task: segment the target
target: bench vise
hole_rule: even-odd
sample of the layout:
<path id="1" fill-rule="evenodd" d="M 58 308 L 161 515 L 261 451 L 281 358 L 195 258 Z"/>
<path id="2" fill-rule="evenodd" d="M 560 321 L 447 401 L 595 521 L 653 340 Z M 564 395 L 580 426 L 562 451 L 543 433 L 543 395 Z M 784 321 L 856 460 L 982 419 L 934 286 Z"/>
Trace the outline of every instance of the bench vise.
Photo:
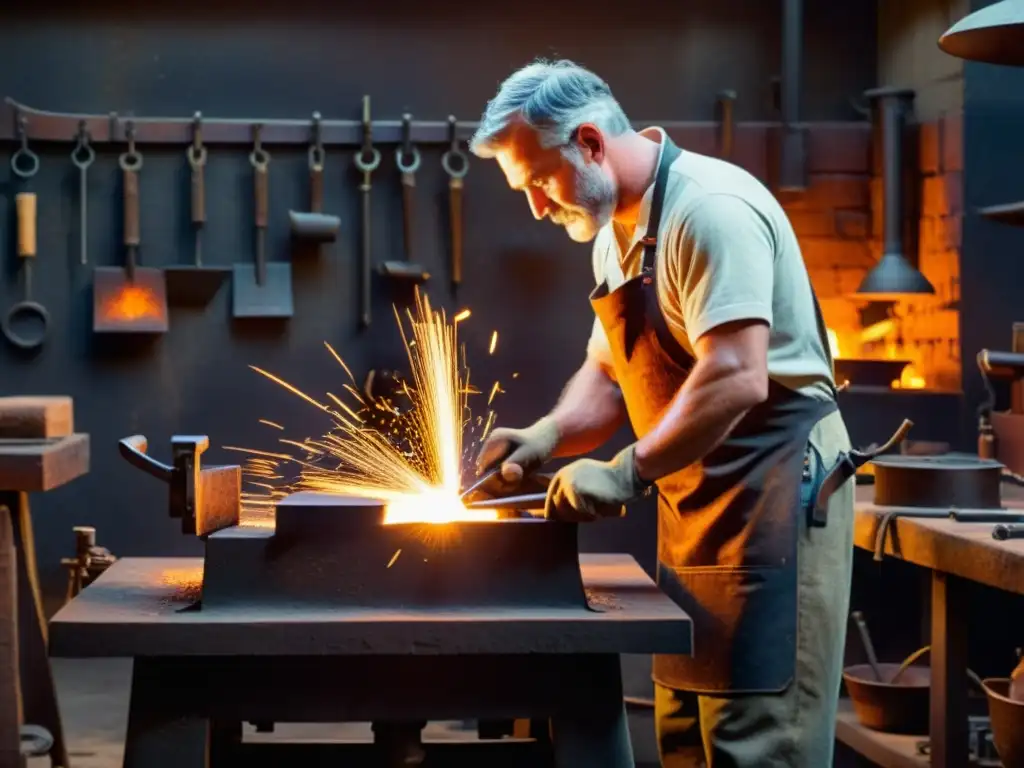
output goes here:
<path id="1" fill-rule="evenodd" d="M 119 450 L 122 457 L 135 467 L 168 484 L 169 490 L 169 516 L 182 521 L 182 533 L 204 538 L 212 533 L 239 524 L 241 515 L 241 467 L 237 465 L 202 467 L 200 456 L 209 448 L 209 439 L 206 435 L 196 436 L 175 435 L 171 439 L 172 457 L 170 466 L 148 456 L 148 439 L 142 435 L 135 435 L 119 440 Z"/>

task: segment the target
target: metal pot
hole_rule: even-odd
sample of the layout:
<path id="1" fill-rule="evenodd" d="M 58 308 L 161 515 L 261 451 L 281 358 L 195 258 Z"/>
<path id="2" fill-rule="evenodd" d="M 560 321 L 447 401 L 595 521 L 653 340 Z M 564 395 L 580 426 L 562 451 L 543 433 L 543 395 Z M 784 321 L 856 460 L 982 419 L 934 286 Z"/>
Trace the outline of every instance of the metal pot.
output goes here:
<path id="1" fill-rule="evenodd" d="M 1008 698 L 1010 682 L 1010 678 L 990 678 L 983 681 L 982 685 L 988 701 L 993 741 L 997 752 L 1003 764 L 1009 768 L 1024 766 L 1024 702 Z"/>
<path id="2" fill-rule="evenodd" d="M 870 664 L 852 665 L 844 669 L 843 676 L 858 721 L 864 726 L 883 732 L 927 735 L 929 727 L 930 667 L 908 666 L 895 684 L 877 680 Z M 904 665 L 897 663 L 878 663 L 883 680 L 891 680 Z"/>

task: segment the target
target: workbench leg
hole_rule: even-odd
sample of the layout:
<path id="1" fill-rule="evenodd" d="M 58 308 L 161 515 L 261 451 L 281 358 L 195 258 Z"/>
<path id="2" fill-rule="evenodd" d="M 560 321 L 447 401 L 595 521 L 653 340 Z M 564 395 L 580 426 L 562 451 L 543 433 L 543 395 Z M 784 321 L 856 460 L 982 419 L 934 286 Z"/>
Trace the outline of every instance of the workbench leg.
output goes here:
<path id="1" fill-rule="evenodd" d="M 578 691 L 579 697 L 572 712 L 560 713 L 552 719 L 552 741 L 555 768 L 635 768 L 623 695 L 620 661 L 618 655 L 593 655 L 573 658 L 569 663 L 590 666 L 590 671 L 585 677 L 593 684 Z"/>
<path id="2" fill-rule="evenodd" d="M 176 708 L 173 690 L 181 686 L 182 682 L 173 665 L 156 658 L 138 658 L 134 659 L 128 723 L 123 768 L 211 768 L 210 751 L 210 725 L 207 719 L 183 713 Z"/>
<path id="3" fill-rule="evenodd" d="M 19 768 L 25 764 L 20 755 L 20 730 L 22 719 L 21 691 L 19 670 L 17 591 L 17 559 L 12 522 L 13 511 L 0 502 L 0 768 Z"/>
<path id="4" fill-rule="evenodd" d="M 33 527 L 27 492 L 13 492 L 10 500 L 17 506 L 11 506 L 17 557 L 17 582 L 19 650 L 24 714 L 24 721 L 47 729 L 54 740 L 49 754 L 54 766 L 70 768 L 57 696 L 47 646 L 48 630 L 43 606 L 36 562 Z"/>
<path id="5" fill-rule="evenodd" d="M 933 570 L 931 605 L 931 643 L 930 744 L 932 768 L 961 768 L 969 763 L 969 730 L 967 704 L 967 625 L 965 618 L 968 614 L 966 594 L 968 584 L 958 577 Z"/>

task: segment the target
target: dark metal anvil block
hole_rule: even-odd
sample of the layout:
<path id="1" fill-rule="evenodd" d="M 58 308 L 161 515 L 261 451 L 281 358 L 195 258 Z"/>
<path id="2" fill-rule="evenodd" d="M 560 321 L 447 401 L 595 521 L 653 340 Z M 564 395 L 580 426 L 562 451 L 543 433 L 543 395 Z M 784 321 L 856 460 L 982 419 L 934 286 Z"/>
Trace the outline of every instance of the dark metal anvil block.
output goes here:
<path id="1" fill-rule="evenodd" d="M 434 524 L 410 523 L 384 524 L 384 503 L 315 493 L 297 493 L 277 504 L 276 529 L 239 526 L 214 533 L 207 538 L 201 610 L 247 606 L 395 610 L 479 608 L 547 608 L 588 610 L 580 569 L 576 524 L 526 518 Z"/>

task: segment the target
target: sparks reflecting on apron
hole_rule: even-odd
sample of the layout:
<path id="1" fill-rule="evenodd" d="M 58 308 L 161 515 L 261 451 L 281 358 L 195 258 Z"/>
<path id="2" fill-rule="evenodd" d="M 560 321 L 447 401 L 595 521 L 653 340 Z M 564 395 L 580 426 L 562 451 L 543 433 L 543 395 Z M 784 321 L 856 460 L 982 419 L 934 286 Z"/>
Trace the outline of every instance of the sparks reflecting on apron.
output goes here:
<path id="1" fill-rule="evenodd" d="M 801 481 L 809 434 L 814 424 L 837 408 L 834 400 L 811 399 L 771 381 L 767 401 L 749 411 L 724 442 L 698 463 L 659 480 L 658 525 L 659 585 L 694 619 L 694 656 L 655 656 L 654 679 L 674 689 L 707 692 L 759 692 L 783 690 L 794 676 L 796 651 L 796 563 Z M 610 292 L 606 284 L 596 288 L 590 300 L 608 338 L 616 374 L 635 434 L 641 438 L 650 431 L 686 379 L 695 361 L 670 334 L 657 300 L 656 277 L 657 237 L 644 238 L 642 273 Z M 658 233 L 669 169 L 681 151 L 665 136 L 649 216 L 648 233 Z M 819 309 L 817 320 L 819 334 L 827 350 L 827 336 Z"/>

